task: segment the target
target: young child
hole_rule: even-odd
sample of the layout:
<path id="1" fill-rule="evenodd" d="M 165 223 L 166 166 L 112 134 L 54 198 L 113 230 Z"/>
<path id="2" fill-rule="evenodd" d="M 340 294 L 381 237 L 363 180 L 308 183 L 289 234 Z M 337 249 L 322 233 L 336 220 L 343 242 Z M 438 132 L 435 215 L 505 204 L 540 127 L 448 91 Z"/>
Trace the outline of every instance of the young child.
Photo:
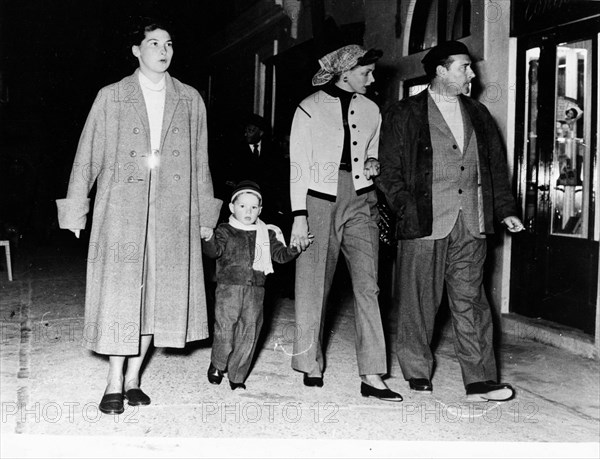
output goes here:
<path id="1" fill-rule="evenodd" d="M 278 263 L 285 263 L 294 259 L 302 250 L 297 247 L 286 247 L 281 231 L 273 225 L 267 225 L 258 218 L 262 209 L 262 196 L 259 186 L 254 182 L 245 180 L 239 183 L 234 190 L 229 207 L 232 214 L 228 223 L 222 223 L 216 229 L 213 236 L 204 239 L 203 250 L 206 255 L 217 260 L 216 278 L 217 278 L 214 337 L 210 364 L 207 375 L 210 383 L 220 385 L 225 371 L 227 371 L 231 390 L 247 388 L 244 383 L 250 367 L 263 322 L 263 307 L 265 276 L 273 272 L 272 260 Z"/>

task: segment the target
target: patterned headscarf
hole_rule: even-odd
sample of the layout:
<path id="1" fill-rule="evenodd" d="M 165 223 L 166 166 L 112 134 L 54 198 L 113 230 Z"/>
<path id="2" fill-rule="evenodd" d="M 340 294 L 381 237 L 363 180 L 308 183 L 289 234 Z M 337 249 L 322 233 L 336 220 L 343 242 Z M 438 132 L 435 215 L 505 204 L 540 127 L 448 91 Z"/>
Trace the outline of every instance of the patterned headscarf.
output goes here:
<path id="1" fill-rule="evenodd" d="M 358 45 L 348 45 L 334 51 L 322 57 L 319 62 L 321 68 L 314 76 L 312 80 L 312 86 L 318 86 L 323 85 L 329 82 L 335 75 L 339 75 L 353 68 L 358 64 L 358 60 L 366 54 L 367 50 Z"/>

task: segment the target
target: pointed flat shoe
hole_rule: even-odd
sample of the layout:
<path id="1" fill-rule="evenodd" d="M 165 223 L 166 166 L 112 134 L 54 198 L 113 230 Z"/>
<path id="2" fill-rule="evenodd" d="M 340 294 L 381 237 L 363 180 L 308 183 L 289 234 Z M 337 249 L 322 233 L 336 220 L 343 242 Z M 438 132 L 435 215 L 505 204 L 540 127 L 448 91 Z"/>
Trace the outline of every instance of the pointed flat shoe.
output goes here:
<path id="1" fill-rule="evenodd" d="M 109 414 L 116 415 L 124 413 L 124 402 L 123 404 L 124 397 L 122 393 L 112 393 L 108 394 L 104 394 L 100 402 L 98 407 L 101 412 L 105 414 Z"/>

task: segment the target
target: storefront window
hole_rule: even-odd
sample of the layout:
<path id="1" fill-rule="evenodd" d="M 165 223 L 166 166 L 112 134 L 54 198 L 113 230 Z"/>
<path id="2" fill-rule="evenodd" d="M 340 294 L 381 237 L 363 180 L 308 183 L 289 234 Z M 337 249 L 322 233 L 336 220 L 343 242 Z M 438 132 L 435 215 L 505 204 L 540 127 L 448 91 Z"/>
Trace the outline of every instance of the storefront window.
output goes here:
<path id="1" fill-rule="evenodd" d="M 550 181 L 553 207 L 551 233 L 557 235 L 586 238 L 589 225 L 589 202 L 591 181 L 590 164 L 593 157 L 590 149 L 591 141 L 591 66 L 592 40 L 561 44 L 557 47 L 556 62 L 555 139 Z"/>

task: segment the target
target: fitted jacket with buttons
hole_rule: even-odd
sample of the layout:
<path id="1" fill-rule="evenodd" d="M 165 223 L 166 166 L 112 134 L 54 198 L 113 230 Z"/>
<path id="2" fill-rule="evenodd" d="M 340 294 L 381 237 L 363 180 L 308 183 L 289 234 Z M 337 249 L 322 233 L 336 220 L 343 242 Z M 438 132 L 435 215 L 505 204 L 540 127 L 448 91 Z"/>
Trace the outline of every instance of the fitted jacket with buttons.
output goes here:
<path id="1" fill-rule="evenodd" d="M 140 311 L 142 300 L 142 285 L 149 204 L 150 172 L 147 161 L 150 150 L 150 133 L 146 107 L 137 74 L 139 70 L 119 82 L 103 88 L 96 97 L 81 136 L 73 166 L 66 199 L 57 200 L 60 228 L 84 230 L 89 209 L 88 195 L 93 185 L 97 185 L 88 257 L 84 343 L 88 348 L 102 354 L 117 355 L 136 355 L 139 351 Z M 195 89 L 166 74 L 166 94 L 159 154 L 161 163 L 152 173 L 155 189 L 156 305 L 154 333 L 155 345 L 159 347 L 183 347 L 186 342 L 208 338 L 208 332 L 200 231 L 201 226 L 215 228 L 222 202 L 214 198 L 211 176 L 208 168 L 206 111 L 201 96 Z"/>
<path id="2" fill-rule="evenodd" d="M 432 209 L 432 182 L 433 158 L 428 111 L 428 90 L 424 89 L 421 93 L 395 103 L 386 112 L 383 119 L 379 152 L 381 167 L 381 173 L 377 180 L 377 185 L 384 193 L 390 206 L 397 216 L 396 234 L 399 239 L 413 239 L 431 235 L 433 214 Z M 460 100 L 471 122 L 477 138 L 477 149 L 482 199 L 482 207 L 485 233 L 494 233 L 494 218 L 500 221 L 509 216 L 517 215 L 515 203 L 509 185 L 505 150 L 495 122 L 485 106 L 469 97 L 461 95 Z"/>
<path id="3" fill-rule="evenodd" d="M 295 215 L 306 214 L 306 196 L 310 195 L 332 201 L 336 201 L 338 175 L 344 140 L 344 131 L 340 100 L 320 90 L 302 101 L 296 109 L 292 124 L 290 139 L 290 187 L 292 211 Z M 372 180 L 364 177 L 364 163 L 369 158 L 378 159 L 379 137 L 381 118 L 378 106 L 362 94 L 354 94 L 351 100 L 348 113 L 350 139 L 352 174 L 355 189 L 359 195 L 375 188 Z"/>
<path id="4" fill-rule="evenodd" d="M 256 246 L 256 231 L 247 231 L 235 228 L 228 223 L 221 223 L 216 229 L 212 238 L 207 241 L 203 241 L 203 250 L 206 255 L 217 260 L 216 280 L 218 284 L 237 285 L 264 287 L 266 276 L 264 272 L 253 269 L 253 263 Z M 294 260 L 299 253 L 296 249 L 286 246 L 278 240 L 274 231 L 269 229 L 270 254 L 273 262 L 282 264 Z"/>

